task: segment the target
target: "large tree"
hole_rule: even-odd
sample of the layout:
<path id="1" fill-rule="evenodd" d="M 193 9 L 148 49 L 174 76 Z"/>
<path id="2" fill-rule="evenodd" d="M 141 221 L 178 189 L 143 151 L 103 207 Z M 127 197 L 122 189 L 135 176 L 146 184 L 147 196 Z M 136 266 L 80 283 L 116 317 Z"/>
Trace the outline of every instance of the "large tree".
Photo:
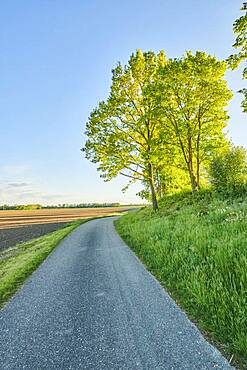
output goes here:
<path id="1" fill-rule="evenodd" d="M 235 21 L 233 25 L 233 30 L 236 35 L 237 36 L 234 44 L 233 45 L 234 48 L 238 49 L 238 52 L 230 56 L 228 59 L 229 66 L 233 69 L 236 69 L 242 61 L 245 62 L 245 66 L 243 72 L 243 79 L 247 80 L 247 69 L 246 65 L 247 57 L 247 2 L 244 2 L 242 7 L 241 10 L 245 13 Z M 239 91 L 244 94 L 244 100 L 242 101 L 242 105 L 244 112 L 247 112 L 247 89 L 243 87 L 243 89 Z"/>
<path id="2" fill-rule="evenodd" d="M 163 51 L 156 55 L 152 52 L 142 53 L 139 49 L 124 67 L 120 63 L 112 72 L 112 82 L 110 94 L 107 100 L 100 102 L 96 109 L 92 111 L 86 126 L 87 140 L 84 149 L 87 158 L 97 164 L 102 177 L 107 181 L 120 174 L 129 178 L 131 182 L 140 180 L 144 186 L 144 195 L 148 197 L 147 188 L 151 197 L 154 209 L 157 209 L 157 195 L 162 196 L 164 192 L 179 188 L 188 183 L 183 173 L 187 173 L 191 184 L 192 192 L 196 191 L 200 186 L 200 182 L 206 165 L 214 151 L 225 145 L 225 139 L 222 131 L 226 124 L 228 117 L 225 107 L 232 95 L 228 89 L 224 77 L 226 63 L 219 61 L 214 57 L 198 52 L 194 55 L 189 52 L 183 57 L 179 59 L 166 60 Z"/>
<path id="3" fill-rule="evenodd" d="M 158 69 L 167 63 L 163 51 L 156 55 L 154 52 L 147 52 L 143 53 L 139 50 L 134 54 L 132 54 L 126 66 L 122 66 L 120 62 L 112 72 L 112 82 L 110 94 L 107 100 L 100 102 L 97 108 L 92 111 L 86 126 L 86 134 L 88 138 L 85 145 L 84 150 L 87 158 L 93 162 L 98 164 L 98 169 L 105 180 L 109 180 L 120 174 L 129 178 L 131 182 L 139 180 L 149 184 L 153 207 L 155 210 L 158 208 L 155 184 L 155 174 L 156 168 L 162 159 L 164 155 L 162 148 L 159 144 L 160 139 L 158 128 L 160 117 L 158 117 L 153 95 L 150 90 L 149 86 L 155 81 Z"/>
<path id="4" fill-rule="evenodd" d="M 228 89 L 224 76 L 226 68 L 226 62 L 218 61 L 214 56 L 207 55 L 203 52 L 196 52 L 194 56 L 191 52 L 187 52 L 185 56 L 179 59 L 169 60 L 165 65 L 160 67 L 159 72 L 159 76 L 154 86 L 156 93 L 156 107 L 162 120 L 162 125 L 159 126 L 163 147 L 174 152 L 174 147 L 178 148 L 181 154 L 182 161 L 178 161 L 177 165 L 188 172 L 193 193 L 200 187 L 200 182 L 202 171 L 213 152 L 221 147 L 225 142 L 224 136 L 222 131 L 226 124 L 228 117 L 225 108 L 232 94 Z"/>

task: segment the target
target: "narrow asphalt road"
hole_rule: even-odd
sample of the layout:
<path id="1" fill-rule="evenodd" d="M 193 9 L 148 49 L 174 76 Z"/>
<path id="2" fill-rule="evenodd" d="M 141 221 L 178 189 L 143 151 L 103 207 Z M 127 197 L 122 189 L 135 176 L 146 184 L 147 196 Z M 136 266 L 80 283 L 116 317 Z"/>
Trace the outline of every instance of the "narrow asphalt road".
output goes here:
<path id="1" fill-rule="evenodd" d="M 107 369 L 139 369 L 192 370 L 233 369 L 213 346 L 206 342 L 200 333 L 158 283 L 145 269 L 116 233 L 113 224 L 114 217 L 92 221 L 82 225 L 66 238 L 31 277 L 24 286 L 0 312 L 0 370 L 28 369 L 32 370 Z"/>

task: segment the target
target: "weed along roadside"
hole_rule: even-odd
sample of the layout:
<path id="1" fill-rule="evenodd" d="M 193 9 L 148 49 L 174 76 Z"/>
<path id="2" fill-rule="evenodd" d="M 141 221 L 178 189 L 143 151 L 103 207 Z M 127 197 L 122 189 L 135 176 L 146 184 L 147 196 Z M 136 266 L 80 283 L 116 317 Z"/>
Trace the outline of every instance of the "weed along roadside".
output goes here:
<path id="1" fill-rule="evenodd" d="M 164 198 L 160 203 L 159 211 L 154 212 L 149 208 L 127 214 L 115 222 L 116 229 L 122 237 L 153 274 L 164 286 L 204 333 L 225 353 L 228 359 L 239 368 L 247 368 L 247 303 L 246 298 L 247 276 L 247 251 L 246 247 L 247 225 L 247 205 L 246 196 L 224 197 L 209 191 L 204 191 L 193 196 L 189 194 L 179 194 Z"/>

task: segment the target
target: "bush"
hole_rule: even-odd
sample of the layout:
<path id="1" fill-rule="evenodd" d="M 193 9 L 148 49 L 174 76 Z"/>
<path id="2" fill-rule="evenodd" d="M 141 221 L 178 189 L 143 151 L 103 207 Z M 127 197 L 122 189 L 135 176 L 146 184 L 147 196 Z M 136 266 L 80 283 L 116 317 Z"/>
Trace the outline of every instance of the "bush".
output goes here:
<path id="1" fill-rule="evenodd" d="M 231 146 L 228 150 L 214 157 L 210 164 L 209 174 L 210 178 L 210 182 L 215 186 L 216 190 L 223 191 L 233 192 L 245 187 L 247 183 L 247 160 L 246 151 L 243 147 L 237 146 Z"/>

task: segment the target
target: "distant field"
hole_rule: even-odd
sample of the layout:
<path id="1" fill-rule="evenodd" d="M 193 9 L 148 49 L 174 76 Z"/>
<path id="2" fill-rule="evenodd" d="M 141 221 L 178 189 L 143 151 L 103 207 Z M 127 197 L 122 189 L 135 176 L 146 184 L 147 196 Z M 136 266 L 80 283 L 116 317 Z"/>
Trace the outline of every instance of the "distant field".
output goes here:
<path id="1" fill-rule="evenodd" d="M 88 218 L 106 215 L 117 212 L 122 212 L 126 211 L 132 207 L 107 207 L 105 208 L 87 208 L 75 209 L 71 208 L 65 209 L 52 209 L 30 210 L 18 210 L 0 211 L 0 229 L 15 228 L 17 227 L 28 226 L 36 224 L 59 223 L 64 223 L 72 221 L 79 219 Z"/>

